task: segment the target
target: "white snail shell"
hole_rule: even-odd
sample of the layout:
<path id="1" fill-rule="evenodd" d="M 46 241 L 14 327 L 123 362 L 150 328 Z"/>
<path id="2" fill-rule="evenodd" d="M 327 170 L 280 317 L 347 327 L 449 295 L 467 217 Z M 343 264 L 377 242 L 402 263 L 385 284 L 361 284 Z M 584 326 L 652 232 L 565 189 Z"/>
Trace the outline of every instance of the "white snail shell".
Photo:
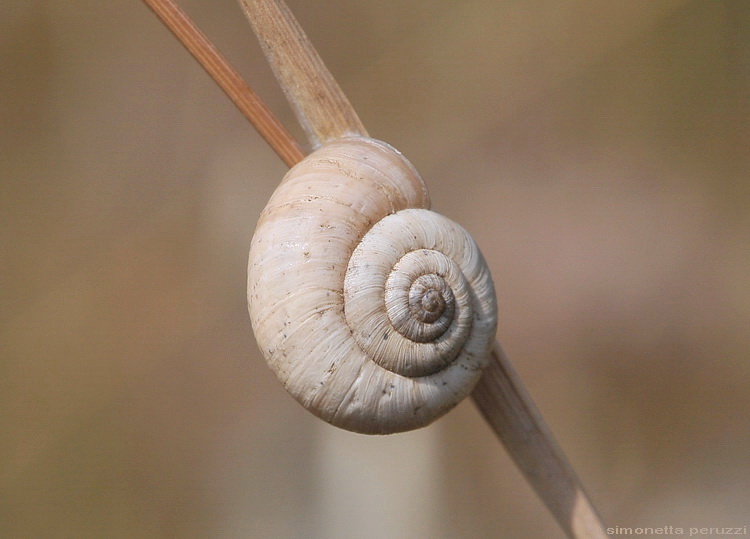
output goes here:
<path id="1" fill-rule="evenodd" d="M 425 426 L 455 406 L 471 392 L 488 360 L 495 333 L 497 314 L 495 293 L 489 270 L 475 242 L 463 228 L 443 216 L 428 210 L 429 200 L 424 182 L 411 164 L 391 146 L 369 138 L 349 137 L 327 143 L 290 170 L 261 214 L 251 245 L 248 269 L 248 305 L 256 340 L 268 363 L 288 391 L 307 409 L 336 426 L 362 433 L 393 433 Z"/>

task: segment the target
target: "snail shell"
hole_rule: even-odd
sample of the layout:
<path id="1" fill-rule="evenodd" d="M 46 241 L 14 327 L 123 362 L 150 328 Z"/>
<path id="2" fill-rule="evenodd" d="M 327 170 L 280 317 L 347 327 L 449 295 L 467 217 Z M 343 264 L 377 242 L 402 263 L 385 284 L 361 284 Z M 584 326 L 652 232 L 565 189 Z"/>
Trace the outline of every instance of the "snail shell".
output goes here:
<path id="1" fill-rule="evenodd" d="M 496 299 L 490 272 L 477 246 L 465 229 L 429 209 L 428 191 L 416 170 L 397 150 L 382 142 L 363 137 L 349 137 L 328 142 L 290 170 L 260 216 L 251 246 L 248 269 L 248 305 L 256 340 L 271 369 L 292 395 L 311 412 L 337 426 L 360 433 L 385 434 L 423 427 L 445 413 L 470 393 L 487 363 L 496 328 Z"/>

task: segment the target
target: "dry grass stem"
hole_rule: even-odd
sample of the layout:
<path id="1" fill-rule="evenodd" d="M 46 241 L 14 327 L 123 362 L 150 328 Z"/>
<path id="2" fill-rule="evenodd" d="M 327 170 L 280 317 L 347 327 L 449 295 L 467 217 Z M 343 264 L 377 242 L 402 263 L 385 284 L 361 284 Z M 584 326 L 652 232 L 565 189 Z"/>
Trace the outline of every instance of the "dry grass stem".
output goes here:
<path id="1" fill-rule="evenodd" d="M 492 352 L 493 360 L 471 395 L 473 400 L 524 475 L 569 537 L 598 539 L 608 537 L 603 524 L 572 467 L 556 442 L 520 378 L 500 346 L 497 342 Z"/>
<path id="2" fill-rule="evenodd" d="M 143 0 L 172 32 L 216 82 L 253 126 L 285 163 L 290 167 L 300 161 L 305 155 L 304 151 L 257 95 L 225 58 L 179 7 L 171 0 Z"/>
<path id="3" fill-rule="evenodd" d="M 367 132 L 355 111 L 298 23 L 283 1 L 271 0 L 240 0 L 241 5 L 259 40 L 266 56 L 314 149 L 326 141 L 353 134 L 366 136 Z"/>
<path id="4" fill-rule="evenodd" d="M 596 539 L 607 536 L 602 523 L 576 475 L 548 429 L 527 391 L 498 344 L 493 351 L 494 360 L 473 393 L 473 399 L 516 463 L 566 533 L 571 537 Z M 283 0 L 240 0 L 283 89 L 314 145 L 352 132 L 366 134 L 356 114 Z"/>

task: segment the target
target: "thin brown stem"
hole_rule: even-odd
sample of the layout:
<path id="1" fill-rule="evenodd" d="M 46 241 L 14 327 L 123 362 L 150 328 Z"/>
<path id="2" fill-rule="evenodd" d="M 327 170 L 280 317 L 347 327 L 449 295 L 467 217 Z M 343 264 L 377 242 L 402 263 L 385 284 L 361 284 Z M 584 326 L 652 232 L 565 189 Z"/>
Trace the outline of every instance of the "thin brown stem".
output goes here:
<path id="1" fill-rule="evenodd" d="M 154 12 L 216 82 L 259 133 L 279 156 L 290 168 L 304 157 L 305 152 L 257 95 L 225 58 L 179 7 L 171 0 L 143 0 Z"/>
<path id="2" fill-rule="evenodd" d="M 571 465 L 558 445 L 516 371 L 497 342 L 492 352 L 493 360 L 486 370 L 472 394 L 473 400 L 524 475 L 569 537 L 597 539 L 608 537 L 603 524 Z"/>
<path id="3" fill-rule="evenodd" d="M 353 134 L 367 136 L 367 131 L 340 87 L 326 67 L 310 41 L 284 2 L 276 0 L 238 0 L 246 15 L 281 86 L 314 148 L 330 140 Z"/>

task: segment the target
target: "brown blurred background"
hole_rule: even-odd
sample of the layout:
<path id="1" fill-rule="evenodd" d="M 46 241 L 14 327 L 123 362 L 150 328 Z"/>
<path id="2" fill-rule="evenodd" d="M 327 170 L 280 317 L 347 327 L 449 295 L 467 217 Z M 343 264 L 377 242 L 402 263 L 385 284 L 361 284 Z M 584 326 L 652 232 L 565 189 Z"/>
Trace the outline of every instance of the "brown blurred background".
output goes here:
<path id="1" fill-rule="evenodd" d="M 3 1 L 0 25 L 0 537 L 381 537 L 542 538 L 561 534 L 469 402 L 422 432 L 374 438 L 342 432 L 319 422 L 288 397 L 262 361 L 251 333 L 245 298 L 246 254 L 256 218 L 286 169 L 211 81 L 140 1 Z M 471 230 L 490 261 L 501 304 L 500 337 L 609 526 L 742 526 L 750 524 L 750 361 L 750 2 L 736 1 L 633 0 L 605 2 L 581 0 L 431 2 L 411 0 L 294 2 L 292 7 L 373 135 L 401 148 L 428 180 L 435 208 Z M 184 0 L 183 5 L 290 127 L 295 123 L 235 1 Z"/>

